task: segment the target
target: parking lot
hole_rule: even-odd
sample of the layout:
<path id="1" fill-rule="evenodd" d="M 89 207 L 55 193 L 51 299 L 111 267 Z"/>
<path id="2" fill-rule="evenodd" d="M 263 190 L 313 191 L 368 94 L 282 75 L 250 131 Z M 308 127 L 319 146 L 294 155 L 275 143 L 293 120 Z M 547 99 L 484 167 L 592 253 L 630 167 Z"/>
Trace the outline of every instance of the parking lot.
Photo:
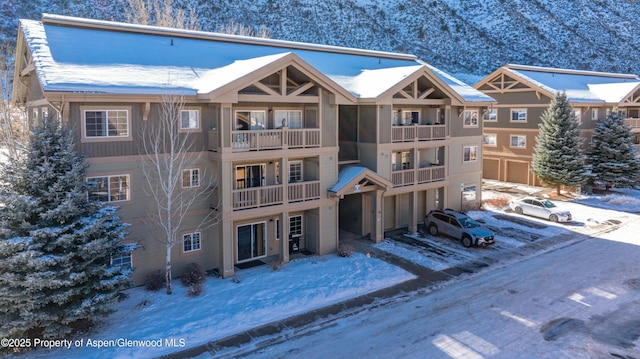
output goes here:
<path id="1" fill-rule="evenodd" d="M 628 213 L 596 208 L 569 201 L 553 200 L 559 207 L 569 210 L 573 215 L 573 220 L 566 223 L 554 223 L 543 219 L 517 214 L 507 207 L 467 212 L 468 215 L 495 233 L 495 243 L 484 247 L 465 248 L 459 240 L 439 234 L 435 236 L 420 230 L 416 233 L 407 233 L 406 229 L 387 232 L 387 239 L 375 247 L 412 261 L 433 270 L 444 270 L 455 267 L 471 272 L 475 272 L 482 268 L 499 263 L 505 263 L 571 244 L 581 233 L 596 237 L 600 234 L 613 231 L 630 218 Z M 482 197 L 500 197 L 515 198 L 532 195 L 543 195 L 541 188 L 511 185 L 502 183 L 496 184 L 488 183 Z M 424 226 L 420 223 L 419 230 Z"/>

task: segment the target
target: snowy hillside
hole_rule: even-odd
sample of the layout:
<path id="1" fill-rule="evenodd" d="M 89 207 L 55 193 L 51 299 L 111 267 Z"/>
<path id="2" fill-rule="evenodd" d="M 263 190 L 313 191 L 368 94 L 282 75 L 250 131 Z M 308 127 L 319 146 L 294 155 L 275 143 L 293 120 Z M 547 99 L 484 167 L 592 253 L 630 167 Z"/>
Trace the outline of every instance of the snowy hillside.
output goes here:
<path id="1" fill-rule="evenodd" d="M 506 63 L 513 63 L 605 71 L 640 73 L 640 4 L 634 0 L 432 0 L 324 0 L 260 0 L 252 2 L 241 0 L 175 0 L 176 4 L 197 8 L 201 30 L 218 31 L 233 21 L 256 29 L 267 27 L 272 38 L 417 54 L 422 59 L 451 73 L 483 76 Z M 39 13 L 44 12 L 109 20 L 124 21 L 125 0 L 65 0 L 55 1 L 33 0 L 4 0 L 0 6 L 0 35 L 14 40 L 18 18 L 39 19 Z"/>

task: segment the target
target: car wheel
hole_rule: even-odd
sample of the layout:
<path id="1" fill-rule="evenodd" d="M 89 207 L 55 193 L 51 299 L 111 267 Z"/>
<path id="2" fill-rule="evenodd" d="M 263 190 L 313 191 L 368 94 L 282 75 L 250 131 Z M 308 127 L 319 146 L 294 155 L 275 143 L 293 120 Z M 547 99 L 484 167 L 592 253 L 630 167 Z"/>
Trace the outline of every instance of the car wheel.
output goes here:
<path id="1" fill-rule="evenodd" d="M 551 216 L 550 214 L 549 220 L 553 222 L 558 222 L 558 216 L 554 214 L 552 214 Z"/>
<path id="2" fill-rule="evenodd" d="M 516 213 L 521 215 L 522 213 L 523 215 L 523 211 L 521 207 L 516 207 L 514 210 Z"/>
<path id="3" fill-rule="evenodd" d="M 429 225 L 429 233 L 434 236 L 438 234 L 438 229 L 436 225 L 432 223 L 432 224 Z"/>
<path id="4" fill-rule="evenodd" d="M 468 235 L 464 235 L 462 238 L 462 243 L 464 247 L 471 247 L 473 243 L 472 239 Z"/>

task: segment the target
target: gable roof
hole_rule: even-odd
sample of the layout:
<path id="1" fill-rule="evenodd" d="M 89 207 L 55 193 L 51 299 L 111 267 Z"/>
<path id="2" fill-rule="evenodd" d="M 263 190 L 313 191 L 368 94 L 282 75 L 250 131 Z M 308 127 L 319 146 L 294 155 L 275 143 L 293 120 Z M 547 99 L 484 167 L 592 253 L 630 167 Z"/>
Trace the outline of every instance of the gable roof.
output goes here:
<path id="1" fill-rule="evenodd" d="M 241 36 L 85 19 L 64 16 L 44 14 L 42 21 L 19 20 L 24 40 L 32 56 L 36 71 L 44 91 L 64 91 L 86 93 L 140 94 L 160 94 L 169 92 L 195 95 L 212 91 L 292 54 L 326 78 L 330 84 L 337 84 L 354 99 L 395 84 L 419 67 L 424 66 L 447 84 L 455 82 L 465 100 L 474 101 L 480 98 L 488 102 L 489 97 L 436 69 L 426 65 L 412 55 Z M 363 83 L 376 85 L 362 87 Z"/>
<path id="2" fill-rule="evenodd" d="M 503 74 L 520 81 L 537 90 L 542 92 L 549 97 L 553 97 L 558 92 L 565 91 L 570 102 L 598 103 L 619 103 L 629 96 L 640 84 L 640 79 L 637 75 L 588 71 L 508 64 L 486 77 L 473 87 L 479 88 L 491 81 L 498 75 Z"/>
<path id="3" fill-rule="evenodd" d="M 338 181 L 335 185 L 328 189 L 328 191 L 332 196 L 341 197 L 347 194 L 355 193 L 354 190 L 354 186 L 365 179 L 371 183 L 385 190 L 392 187 L 392 183 L 366 167 L 358 166 L 346 166 L 339 171 L 338 176 Z"/>

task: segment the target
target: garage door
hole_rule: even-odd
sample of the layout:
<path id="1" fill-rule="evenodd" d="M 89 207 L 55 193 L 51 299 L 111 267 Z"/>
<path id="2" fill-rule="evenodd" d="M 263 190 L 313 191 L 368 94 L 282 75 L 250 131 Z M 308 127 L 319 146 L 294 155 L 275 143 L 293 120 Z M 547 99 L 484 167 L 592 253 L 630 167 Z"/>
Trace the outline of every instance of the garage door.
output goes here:
<path id="1" fill-rule="evenodd" d="M 499 160 L 495 159 L 484 159 L 483 162 L 483 178 L 496 180 L 500 180 L 499 175 Z"/>
<path id="2" fill-rule="evenodd" d="M 528 184 L 529 171 L 528 170 L 528 163 L 518 162 L 507 162 L 507 181 L 510 182 L 520 183 L 524 184 Z"/>

